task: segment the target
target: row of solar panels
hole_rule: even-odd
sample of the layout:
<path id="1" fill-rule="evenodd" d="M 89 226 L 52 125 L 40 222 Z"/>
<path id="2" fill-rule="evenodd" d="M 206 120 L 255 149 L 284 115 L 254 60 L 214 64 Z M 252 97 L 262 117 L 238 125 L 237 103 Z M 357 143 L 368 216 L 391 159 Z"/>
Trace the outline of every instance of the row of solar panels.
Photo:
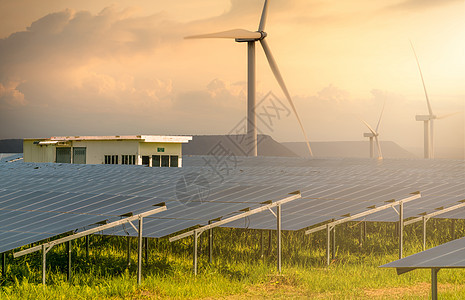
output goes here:
<path id="1" fill-rule="evenodd" d="M 160 202 L 165 202 L 168 210 L 145 219 L 144 224 L 144 237 L 162 237 L 199 224 L 206 224 L 209 220 L 234 214 L 243 209 L 257 207 L 264 201 L 281 199 L 294 190 L 300 190 L 303 197 L 283 205 L 282 230 L 298 230 L 332 219 L 339 219 L 343 215 L 366 211 L 369 207 L 383 205 L 386 200 L 405 198 L 411 191 L 422 191 L 422 198 L 405 205 L 404 210 L 405 217 L 412 217 L 424 212 L 432 211 L 439 206 L 449 206 L 465 198 L 465 167 L 463 161 L 389 160 L 380 161 L 357 159 L 321 159 L 242 157 L 229 161 L 228 169 L 212 163 L 225 158 L 211 157 L 184 157 L 184 168 L 149 168 L 140 166 L 43 164 L 16 162 L 10 163 L 0 162 L 0 253 L 5 251 L 55 235 L 84 227 L 106 219 L 112 220 L 123 214 L 141 212 Z M 276 218 L 268 211 L 235 222 L 225 226 L 264 229 L 276 228 Z M 365 220 L 384 221 L 397 221 L 399 216 L 392 210 L 372 214 Z M 104 233 L 120 235 L 136 235 L 135 230 L 128 226 L 114 229 Z M 454 212 L 457 218 L 464 218 L 464 209 Z"/>

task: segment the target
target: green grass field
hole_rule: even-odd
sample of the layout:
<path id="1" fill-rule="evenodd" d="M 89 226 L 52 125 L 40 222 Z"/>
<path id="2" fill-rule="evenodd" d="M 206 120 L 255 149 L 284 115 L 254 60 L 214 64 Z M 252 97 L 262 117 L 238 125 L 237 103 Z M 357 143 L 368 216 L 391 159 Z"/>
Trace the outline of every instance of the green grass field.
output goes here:
<path id="1" fill-rule="evenodd" d="M 8 254 L 6 273 L 1 278 L 0 299 L 156 299 L 160 298 L 217 299 L 271 298 L 278 299 L 423 299 L 428 298 L 430 291 L 430 270 L 417 270 L 398 276 L 395 270 L 377 267 L 398 258 L 397 243 L 394 224 L 382 223 L 368 223 L 366 238 L 361 244 L 360 231 L 361 224 L 355 222 L 338 226 L 336 232 L 337 247 L 336 257 L 327 268 L 326 263 L 326 244 L 325 231 L 306 236 L 303 231 L 283 232 L 283 265 L 281 275 L 276 271 L 276 232 L 272 232 L 271 249 L 268 230 L 263 232 L 263 257 L 261 248 L 262 232 L 257 230 L 249 230 L 222 228 L 215 229 L 213 262 L 208 264 L 208 241 L 205 232 L 201 237 L 199 251 L 199 274 L 195 277 L 192 272 L 192 237 L 172 243 L 166 239 L 149 239 L 148 262 L 143 264 L 143 280 L 141 285 L 137 285 L 137 249 L 136 238 L 131 240 L 131 265 L 127 265 L 127 237 L 91 236 L 90 254 L 87 259 L 84 239 L 73 241 L 73 265 L 71 282 L 67 281 L 67 253 L 65 245 L 55 246 L 47 255 L 47 286 L 41 285 L 41 252 L 14 259 Z M 443 269 L 438 274 L 438 289 L 440 299 L 465 299 L 465 269 Z M 452 240 L 451 220 L 430 220 L 428 224 L 428 248 Z M 404 256 L 421 251 L 421 233 L 419 224 L 406 227 L 405 232 Z M 455 237 L 465 236 L 465 221 L 456 221 Z"/>

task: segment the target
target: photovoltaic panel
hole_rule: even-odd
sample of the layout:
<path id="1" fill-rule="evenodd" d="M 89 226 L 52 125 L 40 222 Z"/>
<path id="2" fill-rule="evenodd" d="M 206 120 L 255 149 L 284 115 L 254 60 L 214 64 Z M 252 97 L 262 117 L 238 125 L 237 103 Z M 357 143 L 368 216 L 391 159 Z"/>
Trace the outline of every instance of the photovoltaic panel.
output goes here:
<path id="1" fill-rule="evenodd" d="M 283 230 L 295 230 L 305 228 L 332 219 L 340 219 L 344 214 L 366 211 L 368 206 L 385 204 L 385 200 L 406 198 L 413 191 L 422 191 L 422 198 L 408 203 L 404 207 L 405 218 L 413 217 L 426 211 L 432 211 L 439 206 L 452 204 L 461 198 L 465 200 L 465 165 L 463 161 L 404 160 L 336 159 L 316 159 L 261 157 L 238 157 L 228 170 L 215 170 L 207 163 L 212 157 L 193 157 L 183 156 L 183 168 L 149 168 L 141 166 L 106 165 L 37 164 L 20 162 L 0 164 L 0 190 L 9 192 L 12 198 L 17 191 L 33 193 L 35 206 L 29 206 L 38 209 L 44 200 L 50 209 L 66 195 L 85 194 L 88 200 L 98 200 L 101 206 L 88 203 L 79 211 L 80 204 L 70 204 L 66 207 L 80 213 L 91 208 L 96 214 L 112 210 L 115 214 L 124 211 L 139 197 L 167 203 L 168 210 L 147 219 L 144 228 L 144 236 L 161 237 L 197 225 L 203 225 L 213 218 L 228 216 L 248 207 L 258 207 L 262 201 L 284 198 L 290 191 L 301 190 L 302 198 L 283 205 Z M 269 212 L 264 212 L 227 225 L 229 227 L 272 229 L 276 228 L 276 218 Z M 190 194 L 196 196 L 197 192 L 180 193 L 184 181 L 193 175 L 202 177 L 205 184 L 199 187 L 208 194 L 193 202 L 188 199 Z M 394 210 L 390 209 L 365 217 L 365 220 L 398 221 L 398 216 Z M 126 235 L 135 235 L 133 227 L 111 229 L 111 234 Z M 111 209 L 113 203 L 118 203 L 118 208 Z M 49 203 L 46 198 L 55 199 Z"/>
<path id="2" fill-rule="evenodd" d="M 414 254 L 404 258 L 381 266 L 385 268 L 397 268 L 401 274 L 403 270 L 407 271 L 419 268 L 465 268 L 465 238 L 461 238 L 421 252 Z"/>

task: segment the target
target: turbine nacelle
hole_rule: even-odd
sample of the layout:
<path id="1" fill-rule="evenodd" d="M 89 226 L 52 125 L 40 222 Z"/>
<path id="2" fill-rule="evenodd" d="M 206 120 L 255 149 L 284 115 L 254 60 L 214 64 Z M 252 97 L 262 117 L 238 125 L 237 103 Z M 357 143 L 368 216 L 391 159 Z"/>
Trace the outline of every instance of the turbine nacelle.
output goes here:
<path id="1" fill-rule="evenodd" d="M 375 137 L 379 136 L 379 133 L 375 133 L 369 132 L 371 133 L 364 133 L 364 137 L 372 138 Z"/>
<path id="2" fill-rule="evenodd" d="M 416 121 L 428 121 L 432 120 L 437 119 L 437 116 L 435 115 L 416 115 L 416 118 L 415 116 Z"/>
<path id="3" fill-rule="evenodd" d="M 260 34 L 260 37 L 258 38 L 236 38 L 235 41 L 240 43 L 245 42 L 254 42 L 262 40 L 266 37 L 267 37 L 267 33 L 263 31 L 255 31 Z"/>

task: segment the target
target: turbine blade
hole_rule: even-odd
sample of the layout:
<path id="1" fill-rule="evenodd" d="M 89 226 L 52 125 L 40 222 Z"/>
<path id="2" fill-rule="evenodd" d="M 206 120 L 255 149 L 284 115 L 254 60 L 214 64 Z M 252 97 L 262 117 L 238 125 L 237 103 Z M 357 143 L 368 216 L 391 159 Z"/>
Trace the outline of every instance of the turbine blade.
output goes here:
<path id="1" fill-rule="evenodd" d="M 270 48 L 264 38 L 260 42 L 262 46 L 271 69 L 273 73 L 288 101 L 297 119 L 306 141 L 309 152 L 312 157 L 313 155 L 308 138 L 300 118 L 292 100 L 280 72 L 276 63 L 273 57 Z"/>
<path id="2" fill-rule="evenodd" d="M 362 121 L 368 128 L 372 133 L 373 135 L 377 136 L 377 132 L 373 130 L 373 129 L 366 121 L 362 120 Z"/>
<path id="3" fill-rule="evenodd" d="M 410 41 L 411 46 L 414 53 L 415 57 L 419 70 L 423 86 L 425 95 L 426 97 L 428 109 L 430 115 L 433 115 L 433 113 L 428 96 L 424 80 L 421 69 L 417 55 L 413 46 L 413 43 Z"/>
<path id="4" fill-rule="evenodd" d="M 376 141 L 377 145 L 378 153 L 378 159 L 383 159 L 382 151 L 381 150 L 380 143 L 378 137 L 379 136 L 375 136 Z"/>
<path id="5" fill-rule="evenodd" d="M 437 115 L 436 119 L 442 119 L 458 114 L 463 113 L 461 112 L 456 112 L 452 113 L 438 116 Z"/>
<path id="6" fill-rule="evenodd" d="M 222 38 L 243 39 L 257 39 L 261 38 L 261 34 L 258 32 L 254 32 L 242 29 L 235 29 L 226 31 L 207 34 L 196 35 L 192 36 L 185 37 L 185 39 L 193 39 L 214 38 Z"/>
<path id="7" fill-rule="evenodd" d="M 268 5 L 268 0 L 265 0 L 264 6 L 263 9 L 259 26 L 258 31 L 264 31 L 265 29 L 266 21 L 267 17 Z"/>
<path id="8" fill-rule="evenodd" d="M 381 113 L 376 127 L 376 132 L 378 132 L 380 123 L 381 121 L 385 106 L 386 101 L 384 101 Z"/>

